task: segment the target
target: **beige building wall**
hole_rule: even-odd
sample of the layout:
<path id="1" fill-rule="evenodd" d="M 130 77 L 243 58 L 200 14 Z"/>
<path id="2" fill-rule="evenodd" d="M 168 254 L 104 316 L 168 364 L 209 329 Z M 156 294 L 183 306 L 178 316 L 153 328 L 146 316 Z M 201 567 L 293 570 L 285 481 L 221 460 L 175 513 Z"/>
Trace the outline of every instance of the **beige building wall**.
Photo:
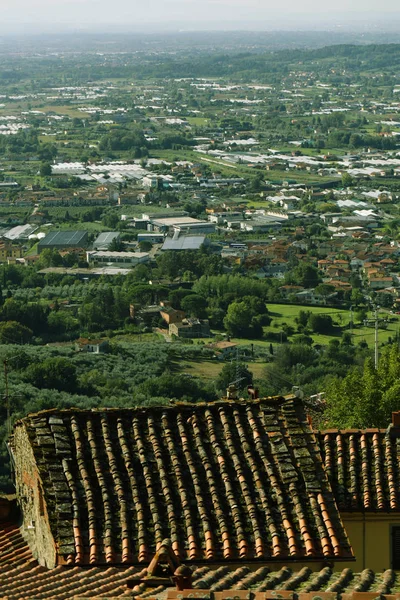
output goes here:
<path id="1" fill-rule="evenodd" d="M 341 562 L 335 563 L 335 570 L 340 570 L 346 567 L 351 567 L 353 571 L 359 572 L 366 568 L 371 569 L 376 572 L 385 570 L 391 568 L 391 530 L 392 526 L 400 526 L 400 514 L 360 513 L 341 513 L 342 519 L 356 558 L 356 562 L 352 564 Z"/>

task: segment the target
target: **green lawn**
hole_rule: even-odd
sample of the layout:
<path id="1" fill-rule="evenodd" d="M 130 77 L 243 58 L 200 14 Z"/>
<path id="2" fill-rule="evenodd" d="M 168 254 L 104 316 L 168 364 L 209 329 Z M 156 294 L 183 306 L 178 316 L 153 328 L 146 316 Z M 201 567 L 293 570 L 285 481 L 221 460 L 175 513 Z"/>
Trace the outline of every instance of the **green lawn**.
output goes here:
<path id="1" fill-rule="evenodd" d="M 187 117 L 187 121 L 188 121 L 190 125 L 201 126 L 205 125 L 208 123 L 208 119 L 203 117 Z"/>
<path id="2" fill-rule="evenodd" d="M 208 382 L 215 381 L 218 377 L 223 367 L 228 361 L 220 361 L 216 359 L 209 359 L 211 360 L 193 361 L 181 361 L 178 365 L 178 371 L 183 374 L 192 375 Z M 262 379 L 266 363 L 264 362 L 250 362 L 246 360 L 249 370 L 253 373 L 256 380 Z"/>
<path id="3" fill-rule="evenodd" d="M 313 313 L 324 314 L 329 314 L 337 326 L 337 333 L 332 335 L 327 335 L 313 334 L 312 337 L 315 343 L 326 345 L 329 341 L 335 337 L 341 337 L 341 332 L 340 328 L 345 331 L 349 331 L 348 326 L 350 319 L 350 311 L 333 308 L 326 308 L 318 306 L 298 306 L 275 304 L 268 304 L 268 309 L 272 318 L 271 326 L 266 330 L 275 331 L 279 331 L 285 322 L 289 326 L 297 327 L 295 320 L 301 310 L 309 311 Z M 387 329 L 380 328 L 378 338 L 380 343 L 387 342 L 389 337 L 394 337 L 400 328 L 400 322 L 399 317 L 382 311 L 381 318 L 385 317 L 394 320 L 388 324 Z M 353 337 L 354 343 L 364 340 L 371 346 L 374 344 L 374 327 L 367 327 L 357 322 L 353 328 Z M 370 312 L 367 317 L 372 318 L 372 314 Z"/>
<path id="4" fill-rule="evenodd" d="M 131 344 L 140 343 L 149 343 L 153 342 L 158 343 L 166 343 L 162 335 L 155 333 L 126 333 L 128 334 L 123 334 L 115 336 L 112 340 L 116 342 L 133 343 Z"/>
<path id="5" fill-rule="evenodd" d="M 88 113 L 79 110 L 73 107 L 66 105 L 45 105 L 43 106 L 39 105 L 34 107 L 36 109 L 41 111 L 45 113 L 49 113 L 51 112 L 56 114 L 69 116 L 71 118 L 83 118 L 88 117 Z"/>

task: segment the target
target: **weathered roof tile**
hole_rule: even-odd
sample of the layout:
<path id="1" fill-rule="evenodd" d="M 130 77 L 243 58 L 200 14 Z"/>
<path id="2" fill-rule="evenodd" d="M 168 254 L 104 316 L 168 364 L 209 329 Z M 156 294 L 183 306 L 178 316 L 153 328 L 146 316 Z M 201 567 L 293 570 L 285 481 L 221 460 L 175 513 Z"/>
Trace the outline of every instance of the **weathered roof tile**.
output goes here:
<path id="1" fill-rule="evenodd" d="M 41 473 L 54 539 L 61 539 L 53 513 L 69 520 L 70 535 L 75 547 L 60 546 L 60 552 L 68 555 L 68 562 L 98 564 L 145 563 L 165 537 L 171 538 L 174 552 L 185 560 L 253 559 L 314 558 L 335 558 L 352 556 L 313 434 L 306 419 L 301 401 L 294 397 L 251 401 L 181 404 L 171 407 L 84 411 L 73 410 L 49 411 L 39 416 L 29 416 L 17 425 L 30 429 L 32 447 Z M 72 459 L 68 460 L 58 453 L 61 444 L 67 448 Z M 43 448 L 36 445 L 44 438 L 47 442 Z M 48 502 L 50 498 L 57 500 L 55 507 Z"/>
<path id="2" fill-rule="evenodd" d="M 370 429 L 364 430 L 331 430 L 318 432 L 318 441 L 328 477 L 330 481 L 339 509 L 350 511 L 359 510 L 363 511 L 392 510 L 400 510 L 400 464 L 399 439 L 391 427 L 387 430 Z"/>

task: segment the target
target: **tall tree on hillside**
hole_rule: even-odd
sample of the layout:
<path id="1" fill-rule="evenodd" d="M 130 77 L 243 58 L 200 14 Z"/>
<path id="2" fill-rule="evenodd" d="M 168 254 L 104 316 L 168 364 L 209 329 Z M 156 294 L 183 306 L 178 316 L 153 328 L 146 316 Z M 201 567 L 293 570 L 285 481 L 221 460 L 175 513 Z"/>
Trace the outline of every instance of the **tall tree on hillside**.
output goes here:
<path id="1" fill-rule="evenodd" d="M 381 354 L 377 371 L 371 358 L 366 359 L 362 371 L 358 368 L 353 369 L 342 379 L 336 376 L 330 383 L 326 391 L 327 401 L 327 407 L 326 414 L 329 424 L 335 427 L 348 428 L 386 427 L 390 423 L 392 411 L 400 410 L 400 352 L 398 346 L 387 346 Z"/>

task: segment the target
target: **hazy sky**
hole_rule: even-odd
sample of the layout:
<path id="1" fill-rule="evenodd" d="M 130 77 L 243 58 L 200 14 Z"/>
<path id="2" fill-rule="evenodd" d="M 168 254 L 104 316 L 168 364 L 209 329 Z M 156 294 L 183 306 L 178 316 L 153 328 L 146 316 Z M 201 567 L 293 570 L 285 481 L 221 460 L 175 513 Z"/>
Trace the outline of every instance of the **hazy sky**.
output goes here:
<path id="1" fill-rule="evenodd" d="M 297 19 L 303 24 L 308 21 L 312 24 L 321 23 L 329 23 L 354 22 L 360 19 L 366 21 L 380 15 L 383 19 L 389 17 L 389 13 L 397 13 L 400 20 L 399 0 L 335 0 L 329 3 L 323 0 L 284 0 L 280 2 L 273 0 L 0 0 L 2 12 L 0 26 L 1 31 L 16 29 L 32 24 L 35 29 L 48 29 L 50 24 L 54 24 L 58 30 L 75 28 L 94 29 L 107 25 L 138 29 L 143 24 L 155 30 L 175 24 L 179 27 L 221 29 L 240 28 L 241 23 L 248 22 L 258 23 L 260 29 L 295 23 Z"/>

